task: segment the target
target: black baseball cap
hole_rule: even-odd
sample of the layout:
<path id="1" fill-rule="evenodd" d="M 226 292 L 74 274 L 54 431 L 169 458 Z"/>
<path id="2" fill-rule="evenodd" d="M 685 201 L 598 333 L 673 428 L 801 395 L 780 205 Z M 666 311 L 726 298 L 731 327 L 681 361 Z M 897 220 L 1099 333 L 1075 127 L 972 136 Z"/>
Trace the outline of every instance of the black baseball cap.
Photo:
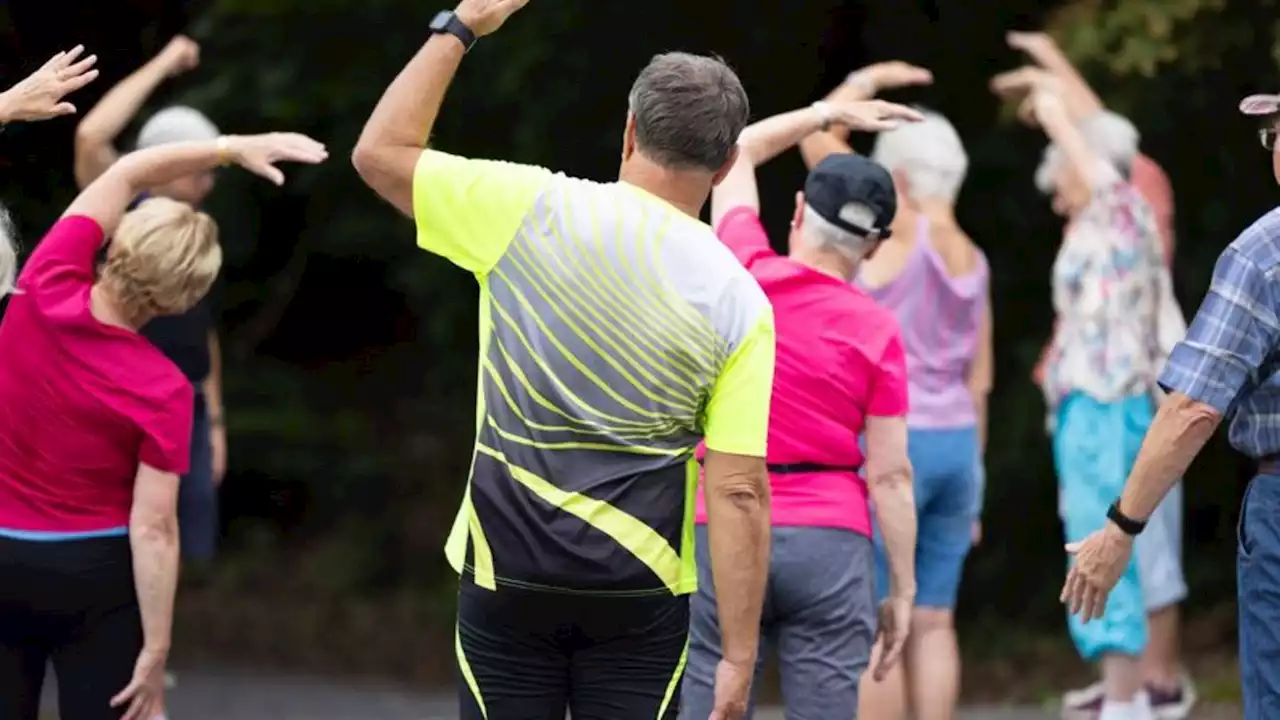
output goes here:
<path id="1" fill-rule="evenodd" d="M 889 237 L 891 223 L 896 213 L 896 195 L 891 175 L 883 166 L 863 156 L 851 153 L 838 153 L 827 156 L 812 169 L 805 182 L 804 191 L 806 203 L 823 218 L 837 227 L 859 236 L 867 236 L 874 232 L 881 239 Z M 875 216 L 871 227 L 865 227 L 841 217 L 840 210 L 852 202 L 868 207 Z"/>

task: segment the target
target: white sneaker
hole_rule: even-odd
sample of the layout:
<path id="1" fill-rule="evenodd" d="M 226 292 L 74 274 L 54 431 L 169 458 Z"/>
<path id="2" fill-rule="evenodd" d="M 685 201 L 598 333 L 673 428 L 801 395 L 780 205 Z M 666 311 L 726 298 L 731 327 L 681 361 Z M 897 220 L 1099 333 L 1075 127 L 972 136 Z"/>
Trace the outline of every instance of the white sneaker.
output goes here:
<path id="1" fill-rule="evenodd" d="M 1122 703 L 1104 700 L 1100 712 L 1097 716 L 1098 720 L 1155 720 L 1155 716 L 1152 711 L 1150 701 L 1145 690 L 1138 692 L 1130 702 Z"/>
<path id="2" fill-rule="evenodd" d="M 1101 711 L 1105 693 L 1103 682 L 1099 681 L 1084 688 L 1066 692 L 1063 696 L 1061 718 L 1065 720 L 1095 720 Z"/>

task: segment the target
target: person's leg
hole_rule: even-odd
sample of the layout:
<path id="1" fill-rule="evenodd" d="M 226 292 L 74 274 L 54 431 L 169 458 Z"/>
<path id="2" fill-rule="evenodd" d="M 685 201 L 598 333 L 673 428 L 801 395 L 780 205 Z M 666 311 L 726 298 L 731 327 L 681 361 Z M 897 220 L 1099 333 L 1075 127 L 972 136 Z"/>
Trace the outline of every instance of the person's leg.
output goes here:
<path id="1" fill-rule="evenodd" d="M 937 457 L 937 486 L 918 531 L 916 575 L 918 579 L 916 605 L 906 651 L 910 700 L 916 720 L 949 720 L 955 715 L 960 689 L 960 659 L 954 621 L 954 611 L 965 560 L 972 545 L 975 481 L 973 459 L 976 455 L 977 435 L 975 428 L 934 431 L 934 442 L 927 451 Z"/>
<path id="2" fill-rule="evenodd" d="M 687 660 L 689 636 L 689 596 L 656 595 L 624 598 L 600 597 L 581 598 L 570 664 L 570 716 L 575 720 L 676 720 L 680 704 L 680 687 Z"/>
<path id="3" fill-rule="evenodd" d="M 1053 443 L 1064 509 L 1064 526 L 1067 542 L 1076 542 L 1102 527 L 1108 505 L 1119 496 L 1151 414 L 1150 400 L 1135 397 L 1113 404 L 1102 404 L 1085 395 L 1075 394 L 1062 401 Z M 1142 690 L 1140 658 L 1147 641 L 1145 610 L 1136 560 L 1132 560 L 1108 599 L 1103 617 L 1084 624 L 1075 614 L 1068 617 L 1072 639 L 1085 661 L 1101 661 L 1104 696 L 1099 713 L 1086 715 L 1104 720 L 1147 720 L 1151 715 L 1146 695 Z"/>
<path id="4" fill-rule="evenodd" d="M 27 572 L 29 562 L 25 547 L 30 544 L 0 537 L 0 718 L 7 720 L 35 720 L 39 717 L 41 694 L 46 669 L 47 653 L 47 641 L 42 623 L 32 613 L 32 602 L 40 591 Z"/>
<path id="5" fill-rule="evenodd" d="M 1240 625 L 1240 645 L 1239 652 L 1245 720 L 1272 720 L 1280 717 L 1280 476 L 1259 475 L 1250 485 L 1241 512 L 1237 563 Z"/>
<path id="6" fill-rule="evenodd" d="M 931 512 L 937 496 L 942 491 L 950 462 L 937 451 L 943 433 L 932 430 L 913 428 L 909 431 L 908 452 L 913 470 L 913 488 L 917 514 L 917 529 L 916 576 L 918 585 L 922 579 L 921 568 L 920 539 L 932 524 Z M 905 657 L 878 683 L 869 673 L 864 675 L 861 683 L 859 717 L 892 720 L 906 717 L 909 705 L 910 669 Z M 877 605 L 887 597 L 889 586 L 887 559 L 877 528 L 876 537 L 876 579 Z M 877 647 L 873 650 L 872 668 L 878 661 L 883 648 Z"/>
<path id="7" fill-rule="evenodd" d="M 721 639 L 706 527 L 702 524 L 695 529 L 698 588 L 690 601 L 689 648 L 680 694 L 680 717 L 697 718 L 709 717 L 714 707 L 714 687 L 716 670 L 721 657 Z M 753 688 L 758 688 L 763 669 L 767 644 L 762 630 L 761 646 L 758 654 Z M 748 718 L 755 712 L 753 705 L 748 712 Z M 766 595 L 766 614 L 769 603 Z"/>
<path id="8" fill-rule="evenodd" d="M 129 684 L 143 641 L 141 618 L 136 598 L 131 549 L 127 537 L 62 542 L 67 551 L 62 592 L 65 612 L 59 612 L 59 624 L 52 657 L 58 688 L 60 716 L 65 720 L 114 720 L 122 716 L 128 708 L 112 709 L 109 701 Z"/>
<path id="9" fill-rule="evenodd" d="M 876 625 L 876 598 L 874 584 L 874 547 L 870 538 L 850 531 L 819 528 L 774 528 L 771 574 L 774 619 L 777 624 L 777 646 L 787 720 L 821 720 L 856 717 L 859 703 L 859 682 L 869 662 Z"/>
<path id="10" fill-rule="evenodd" d="M 505 588 L 493 592 L 477 586 L 466 576 L 460 582 L 455 649 L 457 659 L 460 720 L 558 720 L 566 715 L 569 692 L 569 659 L 565 645 L 568 639 L 566 596 Z"/>
<path id="11" fill-rule="evenodd" d="M 1179 482 L 1161 503 L 1136 541 L 1135 551 L 1147 611 L 1149 642 L 1142 659 L 1144 682 L 1151 700 L 1153 711 L 1159 720 L 1185 720 L 1196 701 L 1195 687 L 1181 665 L 1179 604 L 1186 598 L 1187 590 L 1181 562 L 1182 538 L 1182 486 Z"/>
<path id="12" fill-rule="evenodd" d="M 197 577 L 205 565 L 214 558 L 219 530 L 218 524 L 217 489 L 213 478 L 209 420 L 206 406 L 201 396 L 197 394 L 193 422 L 193 431 L 190 452 L 190 470 L 180 481 L 178 509 L 184 577 Z"/>

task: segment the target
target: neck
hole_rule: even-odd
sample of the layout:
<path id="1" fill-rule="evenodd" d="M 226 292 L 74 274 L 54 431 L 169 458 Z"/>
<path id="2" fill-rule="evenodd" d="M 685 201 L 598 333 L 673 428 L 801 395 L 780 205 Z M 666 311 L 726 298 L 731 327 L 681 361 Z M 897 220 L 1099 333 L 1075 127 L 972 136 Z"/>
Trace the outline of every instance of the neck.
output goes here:
<path id="1" fill-rule="evenodd" d="M 916 211 L 929 219 L 932 225 L 952 225 L 956 224 L 954 212 L 954 206 L 951 202 L 938 198 L 924 198 L 913 203 Z"/>
<path id="2" fill-rule="evenodd" d="M 837 252 L 831 251 L 813 251 L 805 249 L 797 249 L 790 253 L 790 258 L 796 262 L 815 271 L 845 282 L 851 281 L 856 274 L 858 263 Z"/>
<path id="3" fill-rule="evenodd" d="M 665 201 L 695 219 L 699 217 L 711 190 L 709 174 L 701 171 L 677 171 L 660 166 L 635 152 L 632 157 L 623 162 L 619 175 L 620 181 L 639 188 Z"/>
<path id="4" fill-rule="evenodd" d="M 124 310 L 123 305 L 107 290 L 100 283 L 92 286 L 90 298 L 90 309 L 93 316 L 101 323 L 136 332 L 151 318 L 141 316 L 132 316 Z"/>

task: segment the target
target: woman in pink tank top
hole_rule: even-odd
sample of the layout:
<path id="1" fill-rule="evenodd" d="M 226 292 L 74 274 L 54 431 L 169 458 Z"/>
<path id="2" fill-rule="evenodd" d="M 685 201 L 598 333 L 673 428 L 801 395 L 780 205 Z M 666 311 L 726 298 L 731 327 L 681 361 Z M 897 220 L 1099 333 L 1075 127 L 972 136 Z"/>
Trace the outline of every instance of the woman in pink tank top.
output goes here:
<path id="1" fill-rule="evenodd" d="M 987 262 L 954 221 L 953 206 L 969 164 L 958 134 L 944 117 L 926 111 L 924 121 L 880 134 L 872 158 L 893 172 L 900 205 L 891 237 L 863 267 L 857 282 L 896 315 L 901 328 L 909 375 L 908 452 L 912 466 L 918 527 L 916 558 L 917 591 L 905 667 L 879 683 L 864 676 L 859 716 L 891 719 L 904 717 L 907 696 L 917 717 L 928 719 L 953 716 L 959 692 L 959 660 L 953 613 L 964 561 L 976 537 L 981 498 L 981 455 L 985 431 L 986 399 L 991 383 L 991 329 Z M 921 70 L 897 62 L 853 73 L 848 91 L 914 82 Z M 849 147 L 830 131 L 801 145 L 810 166 L 825 153 Z M 884 555 L 880 552 L 880 587 L 885 583 Z M 869 74 L 889 81 L 866 84 Z"/>

